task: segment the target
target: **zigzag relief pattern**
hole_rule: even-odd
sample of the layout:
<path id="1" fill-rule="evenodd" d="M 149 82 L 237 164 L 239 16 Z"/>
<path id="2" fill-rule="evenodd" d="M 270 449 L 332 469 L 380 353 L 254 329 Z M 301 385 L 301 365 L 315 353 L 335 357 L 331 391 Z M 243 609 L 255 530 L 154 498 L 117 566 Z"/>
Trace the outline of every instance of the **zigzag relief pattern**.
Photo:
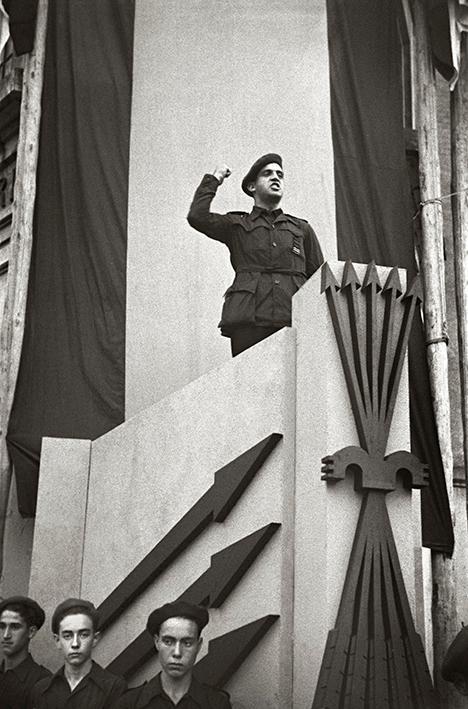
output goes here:
<path id="1" fill-rule="evenodd" d="M 109 627 L 119 616 L 150 584 L 155 582 L 190 544 L 212 523 L 222 523 L 234 507 L 266 460 L 282 438 L 281 434 L 273 433 L 216 472 L 213 485 L 155 546 L 121 583 L 113 590 L 100 606 L 101 628 Z M 210 565 L 193 584 L 182 593 L 178 599 L 213 608 L 220 607 L 280 527 L 279 523 L 271 523 L 225 548 L 212 556 Z M 278 618 L 274 615 L 268 615 L 210 641 L 208 654 L 196 666 L 196 675 L 214 686 L 222 687 Z M 153 640 L 147 632 L 143 631 L 107 665 L 109 670 L 128 679 L 155 653 Z"/>
<path id="2" fill-rule="evenodd" d="M 429 709 L 435 705 L 435 696 L 421 640 L 415 630 L 384 496 L 396 488 L 396 473 L 402 473 L 407 487 L 423 487 L 428 481 L 428 468 L 408 451 L 397 451 L 385 457 L 387 442 L 414 313 L 421 298 L 418 280 L 403 295 L 397 269 L 392 269 L 382 289 L 374 262 L 369 265 L 362 286 L 350 261 L 345 266 L 341 288 L 327 264 L 322 268 L 322 290 L 326 294 L 361 446 L 349 446 L 323 458 L 323 478 L 327 483 L 341 481 L 349 470 L 355 475 L 355 489 L 363 492 L 362 504 L 335 626 L 328 636 L 312 709 Z"/>

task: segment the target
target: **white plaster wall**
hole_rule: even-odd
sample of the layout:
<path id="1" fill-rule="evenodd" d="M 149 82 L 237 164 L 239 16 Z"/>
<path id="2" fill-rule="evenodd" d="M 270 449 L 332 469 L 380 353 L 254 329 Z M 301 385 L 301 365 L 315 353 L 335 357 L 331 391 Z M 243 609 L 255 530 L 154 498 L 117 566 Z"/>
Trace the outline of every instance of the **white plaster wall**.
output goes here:
<path id="1" fill-rule="evenodd" d="M 280 522 L 282 526 L 221 608 L 211 612 L 211 620 L 204 633 L 206 653 L 209 640 L 268 614 L 277 614 L 281 617 L 237 672 L 227 687 L 239 708 L 264 709 L 290 705 L 292 682 L 292 644 L 293 532 L 295 420 L 295 332 L 288 328 L 160 401 L 94 442 L 92 448 L 82 572 L 81 595 L 99 604 L 190 508 L 213 483 L 215 471 L 273 432 L 282 433 L 284 437 L 223 524 L 213 524 L 191 545 L 153 586 L 146 590 L 105 634 L 95 655 L 105 666 L 144 629 L 148 613 L 155 607 L 179 595 L 208 568 L 211 555 L 271 522 Z M 154 660 L 144 667 L 133 683 L 152 676 L 158 666 Z"/>
<path id="2" fill-rule="evenodd" d="M 0 582 L 0 597 L 5 598 L 12 595 L 27 595 L 29 583 L 34 527 L 34 519 L 23 519 L 18 510 L 16 486 L 15 478 L 13 476 L 10 492 L 5 525 L 5 534 L 2 576 Z"/>
<path id="3" fill-rule="evenodd" d="M 195 188 L 204 173 L 212 171 L 218 161 L 228 162 L 234 173 L 224 184 L 214 204 L 215 211 L 250 210 L 251 202 L 240 189 L 240 181 L 255 158 L 268 151 L 282 153 L 286 178 L 285 210 L 309 220 L 316 230 L 327 257 L 336 257 L 333 160 L 329 106 L 328 50 L 325 0 L 235 0 L 136 0 L 128 228 L 126 396 L 127 418 L 230 357 L 229 340 L 220 336 L 218 329 L 223 294 L 233 278 L 226 247 L 192 231 L 185 219 Z"/>
<path id="4" fill-rule="evenodd" d="M 51 616 L 57 604 L 69 597 L 81 597 L 81 589 L 83 549 L 85 529 L 91 441 L 79 439 L 62 439 L 45 437 L 42 443 L 37 506 L 29 590 L 29 595 L 41 605 L 46 613 L 46 623 L 35 639 L 36 659 L 52 670 L 57 669 L 64 661 L 54 643 L 50 625 Z"/>

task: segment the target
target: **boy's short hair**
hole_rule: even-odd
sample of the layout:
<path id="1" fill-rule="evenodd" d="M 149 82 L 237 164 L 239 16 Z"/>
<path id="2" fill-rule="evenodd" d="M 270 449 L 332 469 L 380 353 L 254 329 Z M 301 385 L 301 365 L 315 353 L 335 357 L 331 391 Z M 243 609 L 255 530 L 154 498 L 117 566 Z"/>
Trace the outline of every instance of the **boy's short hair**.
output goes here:
<path id="1" fill-rule="evenodd" d="M 83 599 L 69 598 L 58 605 L 55 610 L 52 617 L 51 624 L 52 631 L 56 636 L 59 632 L 59 626 L 64 617 L 70 615 L 83 614 L 88 616 L 92 622 L 94 632 L 97 632 L 99 628 L 99 615 L 97 610 L 91 602 Z"/>
<path id="2" fill-rule="evenodd" d="M 4 599 L 0 602 L 0 616 L 3 611 L 8 610 L 18 613 L 22 618 L 28 627 L 35 627 L 39 630 L 42 626 L 45 620 L 45 614 L 43 610 L 36 601 L 28 597 L 20 596 L 12 596 Z"/>
<path id="3" fill-rule="evenodd" d="M 181 617 L 195 622 L 198 628 L 198 635 L 208 623 L 209 617 L 208 611 L 203 607 L 183 601 L 176 601 L 171 603 L 167 603 L 161 607 L 153 611 L 148 617 L 146 629 L 153 637 L 159 634 L 160 626 L 168 619 L 174 617 Z"/>

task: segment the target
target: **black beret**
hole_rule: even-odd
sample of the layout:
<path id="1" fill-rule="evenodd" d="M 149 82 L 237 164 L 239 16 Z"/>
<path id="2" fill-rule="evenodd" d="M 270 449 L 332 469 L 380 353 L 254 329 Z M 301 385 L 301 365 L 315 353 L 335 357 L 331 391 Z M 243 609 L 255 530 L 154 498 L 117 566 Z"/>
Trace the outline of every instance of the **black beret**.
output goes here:
<path id="1" fill-rule="evenodd" d="M 176 601 L 171 603 L 167 603 L 161 607 L 155 610 L 149 615 L 146 628 L 152 636 L 158 634 L 161 625 L 170 618 L 179 617 L 187 618 L 193 620 L 197 625 L 200 632 L 207 625 L 209 618 L 208 612 L 205 608 L 189 603 L 182 601 Z"/>
<path id="2" fill-rule="evenodd" d="M 83 599 L 75 598 L 68 598 L 57 606 L 53 614 L 51 621 L 52 632 L 57 635 L 61 620 L 69 614 L 69 610 L 73 612 L 73 614 L 78 613 L 89 615 L 93 622 L 93 628 L 96 632 L 99 626 L 99 614 L 92 602 Z"/>
<path id="3" fill-rule="evenodd" d="M 34 626 L 39 630 L 45 621 L 45 614 L 43 610 L 36 601 L 28 597 L 20 596 L 13 596 L 3 600 L 0 604 L 0 614 L 6 609 L 12 606 L 19 606 L 23 607 L 28 617 L 23 619 L 28 622 L 29 626 Z"/>
<path id="4" fill-rule="evenodd" d="M 256 160 L 242 181 L 242 189 L 247 195 L 251 196 L 251 193 L 248 188 L 249 184 L 255 181 L 261 169 L 266 165 L 272 163 L 278 163 L 282 168 L 282 159 L 280 155 L 272 153 L 261 156 L 257 161 Z"/>
<path id="5" fill-rule="evenodd" d="M 468 678 L 468 627 L 463 627 L 454 639 L 448 649 L 443 661 L 441 672 L 443 679 L 447 681 L 452 682 L 456 673 L 460 674 Z"/>

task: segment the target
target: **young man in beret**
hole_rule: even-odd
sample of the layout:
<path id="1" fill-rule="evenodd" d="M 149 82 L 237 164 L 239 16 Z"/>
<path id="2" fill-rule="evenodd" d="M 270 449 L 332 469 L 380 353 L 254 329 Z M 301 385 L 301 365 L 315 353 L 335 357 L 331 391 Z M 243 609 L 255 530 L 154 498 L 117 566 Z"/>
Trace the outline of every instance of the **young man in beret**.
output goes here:
<path id="1" fill-rule="evenodd" d="M 230 252 L 231 263 L 236 273 L 233 283 L 225 294 L 225 301 L 219 326 L 223 335 L 231 338 L 231 351 L 234 356 L 291 323 L 291 300 L 293 295 L 319 267 L 323 261 L 323 255 L 315 233 L 307 221 L 284 213 L 280 207 L 283 191 L 283 167 L 281 155 L 269 153 L 258 159 L 252 166 L 242 181 L 242 190 L 255 201 L 251 212 L 232 212 L 222 215 L 210 211 L 210 206 L 218 188 L 232 172 L 227 165 L 219 165 L 213 173 L 205 175 L 195 193 L 187 218 L 191 226 L 209 237 L 225 244 Z"/>
<path id="2" fill-rule="evenodd" d="M 0 708 L 5 709 L 22 709 L 26 706 L 29 695 L 33 687 L 40 679 L 50 676 L 49 670 L 35 662 L 29 652 L 29 644 L 31 640 L 44 623 L 45 615 L 41 607 L 31 598 L 20 596 L 14 596 L 3 600 L 0 604 L 0 638 L 3 660 L 0 675 Z"/>
<path id="3" fill-rule="evenodd" d="M 468 627 L 463 627 L 457 635 L 449 647 L 443 661 L 441 673 L 444 680 L 453 683 L 458 692 L 464 696 L 468 696 Z"/>
<path id="4" fill-rule="evenodd" d="M 117 705 L 117 709 L 171 709 L 176 706 L 180 709 L 231 709 L 231 704 L 227 693 L 200 683 L 193 676 L 193 667 L 202 644 L 201 631 L 208 622 L 208 613 L 206 609 L 181 601 L 166 604 L 152 612 L 148 618 L 147 629 L 154 641 L 162 671 L 148 682 L 134 689 L 128 690 Z"/>
<path id="5" fill-rule="evenodd" d="M 30 706 L 35 709 L 112 709 L 120 696 L 126 688 L 125 680 L 112 674 L 93 661 L 92 656 L 93 650 L 99 639 L 99 619 L 97 611 L 93 604 L 87 600 L 71 598 L 58 605 L 52 617 L 52 630 L 57 647 L 63 653 L 64 665 L 50 678 L 40 681 L 34 688 Z"/>

